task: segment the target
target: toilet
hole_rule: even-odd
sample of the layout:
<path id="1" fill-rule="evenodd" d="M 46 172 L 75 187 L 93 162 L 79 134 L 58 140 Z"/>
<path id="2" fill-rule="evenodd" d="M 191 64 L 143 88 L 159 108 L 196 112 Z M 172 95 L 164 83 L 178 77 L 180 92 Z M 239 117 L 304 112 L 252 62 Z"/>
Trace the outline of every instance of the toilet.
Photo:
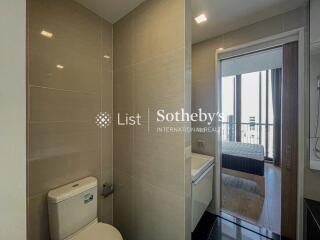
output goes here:
<path id="1" fill-rule="evenodd" d="M 48 194 L 48 204 L 49 218 L 50 234 L 51 240 L 123 240 L 123 239 L 119 231 L 114 227 L 108 224 L 99 223 L 97 219 L 97 179 L 93 177 L 88 177 L 86 178 L 50 191 Z"/>

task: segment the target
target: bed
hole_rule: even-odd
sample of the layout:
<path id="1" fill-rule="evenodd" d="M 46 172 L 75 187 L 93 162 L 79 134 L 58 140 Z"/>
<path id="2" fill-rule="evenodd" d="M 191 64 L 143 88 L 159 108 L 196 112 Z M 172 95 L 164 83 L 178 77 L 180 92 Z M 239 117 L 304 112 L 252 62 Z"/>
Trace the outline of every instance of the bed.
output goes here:
<path id="1" fill-rule="evenodd" d="M 254 181 L 259 185 L 260 195 L 264 196 L 265 192 L 264 175 L 264 148 L 262 145 L 254 144 L 250 144 L 238 142 L 222 142 L 222 163 L 223 173 L 229 175 L 247 179 Z"/>

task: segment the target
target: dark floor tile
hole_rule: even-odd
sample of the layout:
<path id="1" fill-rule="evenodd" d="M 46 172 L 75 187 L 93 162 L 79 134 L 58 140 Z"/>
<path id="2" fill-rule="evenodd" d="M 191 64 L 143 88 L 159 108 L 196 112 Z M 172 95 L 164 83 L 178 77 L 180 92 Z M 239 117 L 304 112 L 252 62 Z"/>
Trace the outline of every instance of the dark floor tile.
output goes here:
<path id="1" fill-rule="evenodd" d="M 211 234 L 211 237 L 207 240 L 266 240 L 269 239 L 265 237 L 249 230 L 239 226 L 233 223 L 228 221 L 221 218 L 218 218 L 216 223 Z"/>
<path id="2" fill-rule="evenodd" d="M 232 216 L 227 213 L 223 211 L 222 210 L 220 217 L 221 218 L 232 223 L 237 225 L 242 228 L 258 234 L 259 235 L 261 235 L 267 238 L 267 239 L 271 239 L 276 240 L 280 239 L 280 236 L 277 234 L 263 227 L 256 225 L 245 220 L 243 220 L 237 217 Z"/>
<path id="3" fill-rule="evenodd" d="M 206 211 L 200 220 L 196 228 L 192 234 L 192 240 L 205 240 L 210 239 L 210 234 L 212 233 L 214 225 L 216 224 L 217 216 Z"/>
<path id="4" fill-rule="evenodd" d="M 241 220 L 225 214 L 224 213 L 222 217 L 214 215 L 206 211 L 196 228 L 192 235 L 192 240 L 259 240 L 276 239 L 280 239 L 277 235 L 273 235 L 273 234 L 260 227 L 247 223 Z M 265 234 L 267 234 L 267 238 Z"/>

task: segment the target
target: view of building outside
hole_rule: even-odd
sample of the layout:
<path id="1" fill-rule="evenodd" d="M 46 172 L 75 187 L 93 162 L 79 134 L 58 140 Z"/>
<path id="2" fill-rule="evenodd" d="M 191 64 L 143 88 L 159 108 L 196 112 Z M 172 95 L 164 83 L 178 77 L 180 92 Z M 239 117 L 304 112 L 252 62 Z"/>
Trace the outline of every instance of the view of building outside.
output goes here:
<path id="1" fill-rule="evenodd" d="M 265 155 L 269 158 L 273 158 L 273 126 L 274 120 L 273 111 L 271 77 L 271 70 L 264 70 L 266 71 L 247 73 L 241 75 L 241 122 L 240 120 L 241 128 L 241 142 L 255 144 L 260 144 L 264 146 L 265 150 L 268 149 L 268 155 L 265 151 Z M 235 89 L 236 76 L 227 76 L 222 78 L 222 110 L 223 114 L 222 135 L 223 141 L 236 141 L 236 126 L 235 111 L 236 107 L 235 96 L 237 89 Z M 268 132 L 268 146 L 267 148 L 266 136 L 266 132 Z M 268 82 L 268 87 L 267 84 L 267 78 Z"/>

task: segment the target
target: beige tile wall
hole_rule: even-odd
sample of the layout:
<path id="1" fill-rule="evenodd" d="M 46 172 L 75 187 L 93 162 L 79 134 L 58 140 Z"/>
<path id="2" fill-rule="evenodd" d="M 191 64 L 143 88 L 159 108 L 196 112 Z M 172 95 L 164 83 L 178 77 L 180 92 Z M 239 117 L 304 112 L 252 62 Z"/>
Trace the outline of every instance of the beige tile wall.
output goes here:
<path id="1" fill-rule="evenodd" d="M 186 15 L 190 10 L 191 5 L 189 0 L 159 0 L 155 1 L 147 1 L 114 25 L 114 113 L 142 113 L 142 126 L 127 127 L 119 126 L 114 126 L 114 172 L 115 180 L 114 215 L 114 223 L 119 228 L 125 239 L 132 240 L 190 239 L 190 188 L 191 164 L 190 160 L 191 144 L 190 134 L 185 133 L 171 134 L 158 133 L 155 127 L 164 125 L 156 122 L 155 111 L 160 108 L 169 111 L 176 111 L 182 108 L 190 109 L 191 99 L 191 49 L 190 32 L 186 31 Z M 150 108 L 150 131 L 148 133 L 147 112 Z M 183 126 L 189 123 L 173 123 L 166 126 Z"/>
<path id="2" fill-rule="evenodd" d="M 306 26 L 307 22 L 307 7 L 302 7 L 281 15 L 273 17 L 229 33 L 223 35 L 194 45 L 192 47 L 192 111 L 197 111 L 198 108 L 202 108 L 204 112 L 215 112 L 218 110 L 217 105 L 218 88 L 217 83 L 215 80 L 216 75 L 215 64 L 215 53 L 217 48 L 229 48 L 283 32 Z M 192 133 L 192 150 L 195 152 L 211 155 L 215 154 L 215 133 Z M 198 145 L 198 140 L 205 141 L 205 145 L 204 148 Z M 193 126 L 201 126 L 201 123 L 194 123 Z"/>
<path id="3" fill-rule="evenodd" d="M 95 117 L 100 111 L 112 113 L 113 107 L 112 25 L 73 1 L 53 0 L 28 0 L 28 7 L 28 240 L 49 240 L 48 220 L 46 195 L 49 190 L 87 176 L 94 176 L 98 178 L 100 184 L 113 181 L 113 167 L 112 156 L 113 152 L 112 133 L 112 126 L 105 129 L 98 128 L 95 124 Z M 106 199 L 99 198 L 100 209 L 99 214 L 101 220 L 111 223 L 113 214 L 112 209 L 113 199 L 110 197 Z M 39 34 L 43 29 L 54 34 L 50 40 Z M 63 69 L 56 69 L 57 64 L 64 65 Z M 111 59 L 105 59 L 103 55 L 109 55 Z"/>

